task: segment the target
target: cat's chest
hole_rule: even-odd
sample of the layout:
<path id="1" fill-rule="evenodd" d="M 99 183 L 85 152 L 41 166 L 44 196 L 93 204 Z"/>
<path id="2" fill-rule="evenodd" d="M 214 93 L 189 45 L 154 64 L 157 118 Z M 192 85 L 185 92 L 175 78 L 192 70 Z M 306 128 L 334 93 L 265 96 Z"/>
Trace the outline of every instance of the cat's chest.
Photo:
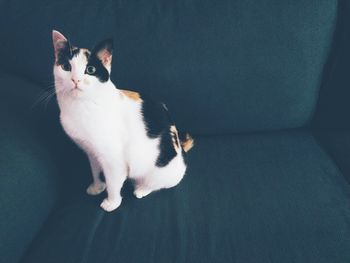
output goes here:
<path id="1" fill-rule="evenodd" d="M 66 133 L 74 140 L 78 143 L 95 141 L 98 142 L 104 140 L 108 140 L 112 134 L 117 135 L 121 126 L 122 118 L 120 110 L 116 107 L 111 107 L 107 105 L 100 104 L 99 106 L 92 103 L 87 103 L 83 102 L 62 106 L 60 118 L 62 125 Z"/>

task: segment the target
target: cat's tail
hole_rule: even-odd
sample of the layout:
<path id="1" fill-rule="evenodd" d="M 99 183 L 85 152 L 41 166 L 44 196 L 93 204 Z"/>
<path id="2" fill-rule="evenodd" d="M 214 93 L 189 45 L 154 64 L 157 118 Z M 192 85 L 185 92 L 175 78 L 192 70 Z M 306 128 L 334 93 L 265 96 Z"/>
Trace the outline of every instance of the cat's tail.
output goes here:
<path id="1" fill-rule="evenodd" d="M 194 140 L 190 134 L 188 133 L 184 133 L 180 132 L 179 137 L 181 145 L 185 153 L 186 152 L 190 151 L 193 148 L 194 144 Z"/>

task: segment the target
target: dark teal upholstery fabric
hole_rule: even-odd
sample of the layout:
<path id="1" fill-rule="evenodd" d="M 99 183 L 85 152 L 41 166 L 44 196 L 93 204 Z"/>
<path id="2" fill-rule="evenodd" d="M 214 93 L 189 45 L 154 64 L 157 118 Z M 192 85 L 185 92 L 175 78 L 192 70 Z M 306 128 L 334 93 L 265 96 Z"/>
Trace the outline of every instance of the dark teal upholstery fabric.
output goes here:
<path id="1" fill-rule="evenodd" d="M 327 151 L 335 161 L 344 176 L 349 184 L 350 184 L 350 131 L 315 131 L 315 135 Z"/>
<path id="2" fill-rule="evenodd" d="M 0 194 L 0 262 L 9 263 L 16 263 L 34 238 L 51 211 L 58 197 L 58 185 L 57 168 L 46 144 L 40 139 L 40 135 L 35 130 L 35 122 L 29 119 L 28 109 L 20 108 L 24 104 L 19 103 L 23 95 L 17 92 L 18 96 L 5 96 L 6 90 L 9 86 L 5 87 L 5 79 L 0 76 Z M 27 83 L 27 88 L 35 88 Z M 18 88 L 18 86 L 13 86 L 13 88 Z"/>
<path id="3" fill-rule="evenodd" d="M 227 0 L 213 1 L 209 0 L 137 1 L 85 1 L 74 4 L 70 1 L 47 2 L 38 0 L 28 2 L 16 0 L 2 2 L 0 9 L 0 34 L 3 38 L 0 42 L 0 66 L 11 69 L 20 75 L 27 75 L 39 81 L 47 82 L 50 78 L 53 59 L 51 36 L 52 27 L 60 30 L 78 44 L 89 47 L 104 37 L 114 36 L 116 48 L 113 65 L 113 79 L 120 87 L 140 90 L 166 102 L 179 125 L 195 133 L 206 134 L 218 134 L 242 131 L 267 130 L 300 127 L 309 121 L 313 113 L 322 77 L 323 67 L 327 60 L 337 17 L 337 0 L 297 0 L 279 1 L 273 0 L 257 1 Z"/>
<path id="4" fill-rule="evenodd" d="M 47 223 L 22 262 L 63 262 L 67 263 L 118 262 L 138 263 L 147 262 L 211 262 L 255 263 L 259 262 L 282 263 L 294 262 L 303 263 L 344 263 L 350 261 L 350 188 L 336 166 L 309 132 L 299 131 L 288 131 L 275 133 L 197 138 L 197 144 L 189 158 L 190 165 L 187 175 L 179 186 L 174 189 L 155 193 L 141 200 L 131 197 L 130 187 L 125 188 L 123 205 L 112 213 L 105 213 L 99 207 L 100 197 L 88 197 L 74 198 L 68 204 L 57 210 Z"/>
<path id="5" fill-rule="evenodd" d="M 332 50 L 324 71 L 322 84 L 320 92 L 316 114 L 312 123 L 312 127 L 319 130 L 321 129 L 337 131 L 338 130 L 345 130 L 350 131 L 350 120 L 349 122 L 350 105 L 349 101 L 350 95 L 349 82 L 350 84 L 350 76 L 349 72 L 350 66 L 350 28 L 350 1 L 346 0 L 341 0 L 339 6 L 338 19 Z"/>

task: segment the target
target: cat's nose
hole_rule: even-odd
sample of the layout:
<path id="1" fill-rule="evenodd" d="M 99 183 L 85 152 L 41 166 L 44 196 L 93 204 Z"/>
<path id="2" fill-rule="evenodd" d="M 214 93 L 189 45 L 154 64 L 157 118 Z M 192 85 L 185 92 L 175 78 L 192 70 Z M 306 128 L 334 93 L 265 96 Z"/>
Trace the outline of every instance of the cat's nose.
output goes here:
<path id="1" fill-rule="evenodd" d="M 78 79 L 72 79 L 74 78 L 71 79 L 74 84 L 77 85 L 78 85 L 78 84 L 81 80 L 80 79 L 76 80 Z"/>

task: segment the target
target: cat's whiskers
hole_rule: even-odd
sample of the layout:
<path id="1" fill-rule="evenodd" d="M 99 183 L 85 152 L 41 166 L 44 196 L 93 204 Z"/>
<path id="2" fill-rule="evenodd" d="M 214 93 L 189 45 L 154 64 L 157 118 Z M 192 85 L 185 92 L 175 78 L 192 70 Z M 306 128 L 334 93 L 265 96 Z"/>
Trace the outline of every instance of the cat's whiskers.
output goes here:
<path id="1" fill-rule="evenodd" d="M 47 108 L 49 101 L 50 103 L 51 98 L 52 98 L 58 93 L 55 92 L 50 93 L 47 97 L 46 97 L 44 101 L 45 109 Z"/>
<path id="2" fill-rule="evenodd" d="M 46 90 L 41 93 L 35 102 L 35 104 L 38 103 L 47 97 L 52 91 L 51 89 L 47 90 Z"/>
<path id="3" fill-rule="evenodd" d="M 52 87 L 49 88 L 49 89 L 42 92 L 33 104 L 32 107 L 33 108 L 37 106 L 41 103 L 44 103 L 46 109 L 48 104 L 52 97 L 58 93 L 58 90 L 57 92 L 54 86 Z"/>

